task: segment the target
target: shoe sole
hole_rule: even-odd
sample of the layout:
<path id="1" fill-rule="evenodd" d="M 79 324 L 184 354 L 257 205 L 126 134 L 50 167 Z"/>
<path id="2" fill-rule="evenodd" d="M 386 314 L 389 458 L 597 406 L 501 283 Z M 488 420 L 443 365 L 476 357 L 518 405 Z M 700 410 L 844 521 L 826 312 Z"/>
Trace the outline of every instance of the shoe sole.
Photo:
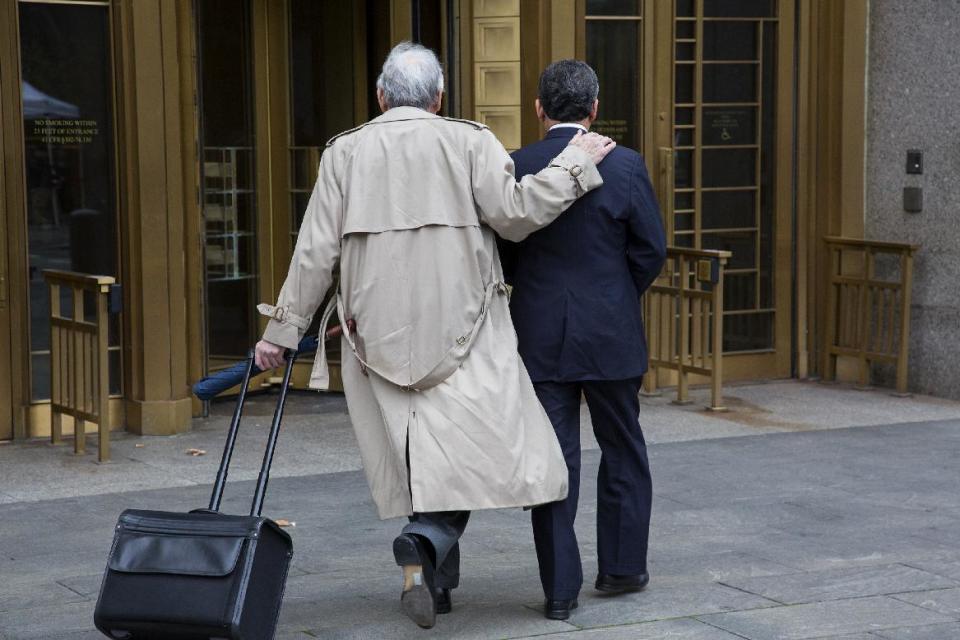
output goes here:
<path id="1" fill-rule="evenodd" d="M 436 604 L 430 587 L 425 579 L 422 562 L 417 544 L 407 536 L 398 536 L 394 541 L 394 553 L 397 564 L 403 568 L 403 588 L 401 596 L 401 610 L 420 627 L 426 629 L 432 628 L 436 621 Z"/>
<path id="2" fill-rule="evenodd" d="M 616 594 L 638 592 L 643 591 L 648 585 L 621 587 L 616 587 L 602 586 L 596 583 L 595 589 L 601 592 L 611 594 Z"/>
<path id="3" fill-rule="evenodd" d="M 545 612 L 545 618 L 552 620 L 566 620 L 570 618 L 571 613 L 574 609 L 578 608 L 578 602 L 575 601 L 571 606 L 567 612 L 563 613 L 557 613 Z"/>

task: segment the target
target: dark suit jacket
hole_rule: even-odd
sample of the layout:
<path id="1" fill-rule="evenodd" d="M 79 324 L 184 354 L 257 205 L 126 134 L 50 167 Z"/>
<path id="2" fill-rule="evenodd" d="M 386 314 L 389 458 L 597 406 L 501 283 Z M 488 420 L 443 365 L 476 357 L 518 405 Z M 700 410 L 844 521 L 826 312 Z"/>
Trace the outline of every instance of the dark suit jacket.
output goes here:
<path id="1" fill-rule="evenodd" d="M 534 233 L 520 243 L 501 242 L 501 257 L 508 282 L 514 286 L 510 307 L 519 342 L 519 351 L 533 381 L 617 380 L 641 376 L 647 369 L 647 351 L 641 313 L 640 297 L 658 275 L 665 259 L 665 238 L 657 201 L 641 154 L 619 145 L 598 165 L 605 184 L 579 199 L 551 225 Z M 567 144 L 578 129 L 564 127 L 551 130 L 543 140 L 512 153 L 518 178 L 542 170 Z"/>

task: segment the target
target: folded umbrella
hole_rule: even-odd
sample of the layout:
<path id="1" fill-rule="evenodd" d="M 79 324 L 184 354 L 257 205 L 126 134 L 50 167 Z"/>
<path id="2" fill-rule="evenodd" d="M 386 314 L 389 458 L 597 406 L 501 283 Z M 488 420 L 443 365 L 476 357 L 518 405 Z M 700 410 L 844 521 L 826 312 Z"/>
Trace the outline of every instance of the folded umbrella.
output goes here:
<path id="1" fill-rule="evenodd" d="M 209 400 L 226 390 L 243 382 L 247 370 L 248 362 L 244 360 L 228 368 L 216 372 L 196 382 L 192 388 L 194 395 L 201 400 Z M 300 355 L 311 353 L 316 351 L 319 345 L 319 338 L 315 334 L 303 338 L 299 344 L 296 353 Z M 328 340 L 338 336 L 342 333 L 342 328 L 338 325 L 328 330 L 324 335 L 324 339 Z M 263 372 L 253 363 L 251 370 L 251 376 L 256 375 Z"/>

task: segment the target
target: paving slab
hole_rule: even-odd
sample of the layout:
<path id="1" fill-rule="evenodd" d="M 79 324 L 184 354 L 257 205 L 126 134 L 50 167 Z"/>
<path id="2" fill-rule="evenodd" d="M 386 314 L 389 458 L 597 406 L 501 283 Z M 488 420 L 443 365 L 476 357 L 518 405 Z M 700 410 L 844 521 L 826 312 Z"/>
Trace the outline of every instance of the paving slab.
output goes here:
<path id="1" fill-rule="evenodd" d="M 930 590 L 951 588 L 960 586 L 953 580 L 907 566 L 896 564 L 804 572 L 770 577 L 732 578 L 722 581 L 728 585 L 785 604 L 797 604 L 908 592 L 922 592 L 910 595 L 917 597 Z M 912 602 L 911 597 L 897 596 L 905 601 Z"/>
<path id="2" fill-rule="evenodd" d="M 948 624 L 910 627 L 880 631 L 876 633 L 875 637 L 885 640 L 954 640 L 960 637 L 960 623 L 946 623 Z"/>
<path id="3" fill-rule="evenodd" d="M 574 632 L 547 635 L 543 640 L 734 640 L 741 637 L 699 621 L 688 618 L 676 619 L 628 625 L 610 626 L 581 630 Z"/>
<path id="4" fill-rule="evenodd" d="M 770 607 L 777 604 L 767 599 L 718 584 L 691 584 L 682 586 L 657 588 L 654 584 L 642 592 L 612 596 L 600 595 L 590 589 L 585 589 L 579 600 L 580 607 L 571 614 L 570 622 L 584 628 L 597 627 L 651 621 L 677 617 L 687 617 L 711 613 Z M 528 605 L 533 609 L 542 612 L 542 600 Z"/>
<path id="5" fill-rule="evenodd" d="M 960 620 L 960 588 L 954 588 L 952 589 L 944 589 L 933 591 L 924 591 L 913 593 L 909 593 L 899 594 L 893 597 L 899 600 L 917 605 L 955 618 Z"/>
<path id="6" fill-rule="evenodd" d="M 902 627 L 952 622 L 951 618 L 933 613 L 940 618 L 934 622 L 930 611 L 886 596 L 878 596 L 866 598 L 788 606 L 749 611 L 743 611 L 698 617 L 703 621 L 753 640 L 800 640 Z"/>
<path id="7" fill-rule="evenodd" d="M 398 603 L 392 607 L 386 608 L 378 607 L 374 612 L 360 620 L 341 613 L 331 612 L 325 619 L 322 615 L 318 619 L 327 621 L 327 625 L 307 629 L 311 635 L 329 640 L 378 640 L 386 638 L 393 640 L 417 640 L 423 638 L 455 638 L 459 640 L 497 640 L 503 638 L 515 638 L 556 633 L 576 629 L 572 624 L 560 621 L 549 621 L 520 605 L 506 605 L 502 603 L 492 603 L 458 606 L 455 614 L 438 616 L 436 627 L 430 630 L 423 630 L 412 624 L 401 612 Z"/>
<path id="8" fill-rule="evenodd" d="M 932 573 L 956 580 L 960 582 L 960 552 L 926 560 L 919 560 L 909 564 L 914 567 Z"/>

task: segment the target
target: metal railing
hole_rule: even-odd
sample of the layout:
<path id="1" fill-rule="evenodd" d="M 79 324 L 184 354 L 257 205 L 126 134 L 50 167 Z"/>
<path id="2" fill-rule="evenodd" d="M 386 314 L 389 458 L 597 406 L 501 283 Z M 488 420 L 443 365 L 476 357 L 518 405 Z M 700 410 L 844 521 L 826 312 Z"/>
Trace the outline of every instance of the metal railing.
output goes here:
<path id="1" fill-rule="evenodd" d="M 723 410 L 722 400 L 723 280 L 724 267 L 732 254 L 728 251 L 702 250 L 668 247 L 666 262 L 660 276 L 644 295 L 644 312 L 648 346 L 650 371 L 644 379 L 644 391 L 651 394 L 657 391 L 659 369 L 676 370 L 678 379 L 676 404 L 689 404 L 689 377 L 690 373 L 710 377 L 711 397 L 710 410 Z"/>
<path id="2" fill-rule="evenodd" d="M 45 269 L 42 273 L 50 291 L 51 389 L 51 442 L 56 445 L 62 441 L 62 415 L 70 415 L 74 421 L 74 450 L 78 455 L 85 452 L 85 422 L 92 422 L 98 425 L 98 460 L 102 462 L 110 458 L 109 433 L 109 399 L 108 332 L 110 287 L 116 282 L 113 277 Z M 66 316 L 61 313 L 61 289 L 71 290 L 71 313 Z M 86 299 L 93 299 L 92 309 L 86 309 Z"/>
<path id="3" fill-rule="evenodd" d="M 896 367 L 896 393 L 906 394 L 913 259 L 920 246 L 901 243 L 871 241 L 838 237 L 825 237 L 829 257 L 827 315 L 824 336 L 822 372 L 824 381 L 836 379 L 837 357 L 844 356 L 856 358 L 858 362 L 860 386 L 870 385 L 872 363 L 889 363 Z"/>

